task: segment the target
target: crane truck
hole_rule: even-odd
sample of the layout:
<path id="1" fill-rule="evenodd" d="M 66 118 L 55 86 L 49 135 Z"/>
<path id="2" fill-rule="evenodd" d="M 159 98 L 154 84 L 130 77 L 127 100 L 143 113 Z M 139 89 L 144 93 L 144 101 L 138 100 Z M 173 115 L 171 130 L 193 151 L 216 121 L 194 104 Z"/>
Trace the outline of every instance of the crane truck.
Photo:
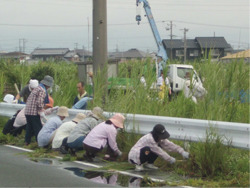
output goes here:
<path id="1" fill-rule="evenodd" d="M 192 79 L 191 77 L 192 82 L 199 86 L 201 88 L 203 88 L 203 94 L 199 94 L 202 95 L 206 93 L 203 87 L 201 80 L 198 75 L 194 69 L 192 65 L 174 64 L 169 64 L 167 68 L 167 76 L 169 79 L 172 92 L 173 93 L 177 93 L 183 90 L 187 79 L 185 76 L 186 74 L 192 75 Z M 158 30 L 148 1 L 146 0 L 136 0 L 136 3 L 138 13 L 137 12 L 136 19 L 136 20 L 139 26 L 140 23 L 142 18 L 140 14 L 140 10 L 138 10 L 139 9 L 143 6 L 144 9 L 149 23 L 156 42 L 158 48 L 157 57 L 155 58 L 161 58 L 163 62 L 159 63 L 158 64 L 156 59 L 156 74 L 159 78 L 159 73 L 161 69 L 166 67 L 166 62 L 168 59 L 167 53 L 164 47 Z"/>

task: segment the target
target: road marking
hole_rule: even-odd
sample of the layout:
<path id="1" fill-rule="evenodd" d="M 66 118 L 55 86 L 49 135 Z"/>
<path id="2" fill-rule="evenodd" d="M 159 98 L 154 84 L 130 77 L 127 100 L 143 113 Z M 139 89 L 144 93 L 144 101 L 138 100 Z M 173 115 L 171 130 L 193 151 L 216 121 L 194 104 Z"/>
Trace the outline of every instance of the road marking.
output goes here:
<path id="1" fill-rule="evenodd" d="M 11 145 L 5 145 L 5 146 L 16 149 L 28 152 L 33 152 L 33 150 L 23 148 Z"/>
<path id="2" fill-rule="evenodd" d="M 127 172 L 125 171 L 113 170 L 108 172 L 113 172 L 113 173 L 117 172 L 117 173 L 130 176 L 134 177 L 143 178 L 143 176 L 141 175 L 136 174 Z M 80 164 L 96 168 L 102 168 L 103 166 L 93 164 L 85 162 L 77 161 L 71 161 L 78 164 Z M 4 145 L 4 146 L 20 150 L 28 152 L 33 152 L 34 150 L 27 149 L 15 146 L 9 145 Z M 149 177 L 152 181 L 159 182 L 163 182 L 165 181 L 161 179 L 157 179 L 155 178 Z M 63 159 L 63 157 L 57 156 L 54 157 L 58 159 Z"/>

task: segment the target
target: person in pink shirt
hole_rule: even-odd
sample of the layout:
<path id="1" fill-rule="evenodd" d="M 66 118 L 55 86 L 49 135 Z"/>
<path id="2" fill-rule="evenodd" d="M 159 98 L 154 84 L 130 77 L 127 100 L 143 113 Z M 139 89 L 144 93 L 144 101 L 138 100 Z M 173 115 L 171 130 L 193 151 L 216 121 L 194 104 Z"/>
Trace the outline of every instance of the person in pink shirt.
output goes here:
<path id="1" fill-rule="evenodd" d="M 97 153 L 101 151 L 107 144 L 107 155 L 105 155 L 105 159 L 108 160 L 116 160 L 117 157 L 122 155 L 122 153 L 119 149 L 116 142 L 117 130 L 119 128 L 123 128 L 124 126 L 124 122 L 125 118 L 122 114 L 118 113 L 116 113 L 113 117 L 108 120 L 104 122 L 99 124 L 92 129 L 86 137 L 83 142 L 83 146 L 86 152 L 84 156 L 84 158 L 88 161 L 92 162 Z"/>
<path id="2" fill-rule="evenodd" d="M 171 136 L 170 135 L 166 130 L 164 126 L 160 124 L 158 124 L 154 126 L 153 130 L 149 133 L 140 138 L 137 142 L 131 149 L 128 156 L 128 161 L 133 164 L 134 164 L 136 168 L 135 170 L 137 171 L 141 171 L 144 169 L 143 166 L 150 169 L 157 169 L 159 168 L 153 165 L 154 162 L 157 158 L 159 156 L 168 162 L 172 164 L 176 162 L 176 159 L 172 157 L 165 152 L 164 150 L 166 150 L 170 152 L 176 152 L 182 155 L 184 159 L 185 158 L 188 159 L 189 155 L 189 153 L 185 151 L 184 150 L 183 148 L 175 144 L 167 139 Z"/>

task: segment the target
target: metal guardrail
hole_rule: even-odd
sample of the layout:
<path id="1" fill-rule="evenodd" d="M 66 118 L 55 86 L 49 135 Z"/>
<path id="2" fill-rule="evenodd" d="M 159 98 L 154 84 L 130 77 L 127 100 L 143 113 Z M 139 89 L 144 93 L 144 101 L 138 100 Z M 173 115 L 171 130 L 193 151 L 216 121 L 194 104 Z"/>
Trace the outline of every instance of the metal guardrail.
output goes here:
<path id="1" fill-rule="evenodd" d="M 172 139 L 175 139 L 189 141 L 204 141 L 206 135 L 206 131 L 211 127 L 215 128 L 218 134 L 224 136 L 224 143 L 226 144 L 230 140 L 232 146 L 239 148 L 249 149 L 250 146 L 249 143 L 250 124 L 242 123 L 237 123 L 217 121 L 212 121 L 195 119 L 179 118 L 159 116 L 144 115 L 134 114 L 123 114 L 126 116 L 125 127 L 126 131 L 130 132 L 134 131 L 141 134 L 145 134 L 151 131 L 155 124 L 160 123 L 165 125 L 166 129 L 170 134 Z M 11 117 L 17 110 L 22 109 L 25 105 L 18 104 L 14 104 L 0 103 L 0 116 L 4 116 Z M 73 118 L 78 112 L 86 113 L 89 111 L 85 110 L 81 110 L 69 109 L 69 117 L 63 121 L 67 121 Z M 104 114 L 107 118 L 111 117 L 115 113 L 104 112 Z M 56 114 L 53 114 L 49 116 L 50 118 Z"/>

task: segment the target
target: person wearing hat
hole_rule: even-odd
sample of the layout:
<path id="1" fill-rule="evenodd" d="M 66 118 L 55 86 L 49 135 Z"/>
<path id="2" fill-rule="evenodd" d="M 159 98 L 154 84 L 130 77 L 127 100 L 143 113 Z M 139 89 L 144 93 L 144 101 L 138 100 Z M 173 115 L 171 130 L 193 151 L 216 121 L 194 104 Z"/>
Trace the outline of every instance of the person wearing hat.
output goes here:
<path id="1" fill-rule="evenodd" d="M 83 141 L 88 133 L 97 125 L 103 121 L 103 110 L 99 107 L 94 107 L 92 111 L 88 113 L 86 118 L 80 121 L 77 126 L 74 127 L 69 136 L 67 140 L 68 147 L 72 149 L 73 150 L 82 150 L 83 148 Z"/>
<path id="2" fill-rule="evenodd" d="M 159 168 L 153 165 L 154 162 L 157 158 L 159 156 L 168 162 L 172 164 L 176 162 L 176 159 L 167 154 L 164 150 L 166 150 L 172 152 L 176 152 L 180 154 L 185 158 L 187 159 L 189 157 L 189 153 L 187 152 L 181 147 L 168 140 L 170 136 L 170 135 L 162 124 L 158 124 L 154 126 L 153 130 L 149 133 L 140 138 L 137 142 L 131 149 L 128 156 L 128 161 L 136 166 L 136 171 L 141 171 L 144 169 L 143 166 L 148 168 L 151 169 L 157 169 Z"/>
<path id="3" fill-rule="evenodd" d="M 47 93 L 47 89 L 53 86 L 53 78 L 50 76 L 45 76 L 43 80 L 41 82 L 39 86 L 32 90 L 32 91 L 27 100 L 25 110 L 25 114 L 27 122 L 25 138 L 25 141 L 26 145 L 30 145 L 31 139 L 33 135 L 34 134 L 37 140 L 37 136 L 42 127 L 41 117 L 46 119 L 44 111 L 44 104 Z"/>
<path id="4" fill-rule="evenodd" d="M 6 94 L 3 100 L 4 102 L 8 103 L 12 103 L 14 99 L 14 96 L 10 94 Z"/>
<path id="5" fill-rule="evenodd" d="M 99 124 L 92 129 L 86 137 L 83 142 L 83 146 L 86 151 L 84 158 L 88 161 L 93 161 L 93 159 L 99 151 L 100 152 L 107 145 L 108 145 L 107 150 L 107 155 L 105 155 L 105 159 L 108 160 L 115 160 L 117 157 L 122 155 L 122 153 L 119 149 L 117 145 L 116 139 L 117 133 L 117 129 L 120 128 L 122 129 L 124 126 L 125 117 L 121 114 L 120 113 L 116 113 L 115 115 L 108 120 L 104 122 Z"/>
<path id="6" fill-rule="evenodd" d="M 82 113 L 78 113 L 72 120 L 64 123 L 57 129 L 55 136 L 52 142 L 52 148 L 55 149 L 60 149 L 60 151 L 64 154 L 65 152 L 66 154 L 68 149 L 67 144 L 67 139 L 70 133 L 73 129 L 79 122 L 85 118 L 86 118 L 86 115 Z"/>
<path id="7" fill-rule="evenodd" d="M 57 116 L 50 118 L 44 125 L 40 131 L 38 135 L 38 139 L 37 139 L 39 148 L 40 147 L 45 147 L 49 145 L 52 141 L 56 132 L 57 129 L 61 126 L 62 122 L 65 118 L 69 116 L 68 112 L 68 108 L 63 106 L 61 107 L 59 107 L 57 112 Z"/>
<path id="8" fill-rule="evenodd" d="M 30 94 L 33 89 L 39 86 L 39 84 L 38 80 L 34 79 L 32 79 L 28 82 L 30 83 L 24 87 L 16 96 L 14 101 L 12 102 L 17 104 L 20 98 L 23 97 L 23 103 L 27 103 L 26 102 Z"/>

